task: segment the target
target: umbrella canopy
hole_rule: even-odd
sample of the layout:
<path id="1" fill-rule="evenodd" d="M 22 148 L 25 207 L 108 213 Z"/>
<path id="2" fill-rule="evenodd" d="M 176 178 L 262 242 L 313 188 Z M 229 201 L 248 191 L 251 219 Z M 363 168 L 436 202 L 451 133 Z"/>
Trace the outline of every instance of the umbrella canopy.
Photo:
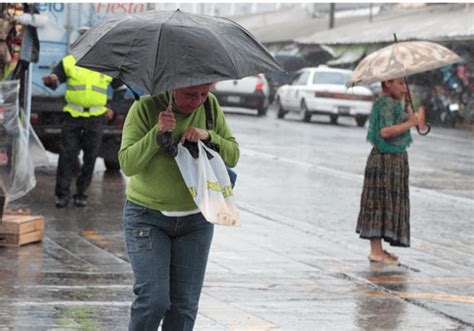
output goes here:
<path id="1" fill-rule="evenodd" d="M 451 64 L 462 61 L 458 55 L 441 45 L 432 42 L 420 41 L 413 42 L 403 42 L 395 43 L 372 53 L 363 59 L 355 69 L 350 79 L 346 84 L 349 87 L 360 84 L 369 85 L 376 82 L 405 77 L 409 75 L 439 68 Z"/>
<path id="2" fill-rule="evenodd" d="M 178 11 L 156 11 L 143 14 L 131 15 L 110 18 L 92 28 L 71 46 L 71 52 L 80 66 L 106 74 L 118 79 L 131 86 L 137 86 L 152 95 L 167 90 L 231 79 L 238 79 L 255 74 L 274 71 L 284 72 L 262 44 L 257 41 L 247 30 L 229 19 L 200 15 L 195 15 Z"/>

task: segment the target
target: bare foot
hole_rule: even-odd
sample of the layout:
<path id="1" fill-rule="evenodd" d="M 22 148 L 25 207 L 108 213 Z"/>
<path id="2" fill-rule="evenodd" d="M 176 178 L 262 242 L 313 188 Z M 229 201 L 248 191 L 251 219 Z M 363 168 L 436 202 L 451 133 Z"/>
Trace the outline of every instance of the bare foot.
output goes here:
<path id="1" fill-rule="evenodd" d="M 396 256 L 396 255 L 385 250 L 384 249 L 384 253 L 390 257 L 396 260 L 398 260 L 398 256 Z"/>

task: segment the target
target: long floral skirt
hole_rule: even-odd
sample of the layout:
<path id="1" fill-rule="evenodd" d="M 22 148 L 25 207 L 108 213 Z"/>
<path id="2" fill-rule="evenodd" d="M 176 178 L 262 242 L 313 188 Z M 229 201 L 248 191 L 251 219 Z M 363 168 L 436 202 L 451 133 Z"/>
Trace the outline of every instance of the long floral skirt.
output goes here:
<path id="1" fill-rule="evenodd" d="M 400 153 L 381 153 L 374 147 L 369 155 L 365 171 L 363 190 L 361 198 L 361 206 L 356 229 L 356 233 L 360 234 L 360 238 L 367 239 L 382 239 L 394 246 L 410 247 L 410 226 L 409 222 L 410 214 L 409 189 L 408 178 L 409 180 L 409 172 L 408 157 L 406 152 Z"/>

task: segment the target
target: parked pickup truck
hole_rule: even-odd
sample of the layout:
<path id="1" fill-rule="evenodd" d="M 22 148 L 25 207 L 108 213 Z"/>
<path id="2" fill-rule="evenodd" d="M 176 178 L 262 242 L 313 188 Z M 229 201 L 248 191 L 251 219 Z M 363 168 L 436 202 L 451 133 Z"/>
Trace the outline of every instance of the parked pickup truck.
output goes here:
<path id="1" fill-rule="evenodd" d="M 30 122 L 45 148 L 49 151 L 55 153 L 59 152 L 60 137 L 63 118 L 67 115 L 62 110 L 65 102 L 63 97 L 39 97 L 33 96 Z M 126 115 L 130 107 L 133 102 L 133 98 L 124 98 L 124 94 L 125 90 L 115 91 L 111 106 L 114 112 L 112 119 L 108 121 L 104 131 L 102 142 L 99 151 L 99 157 L 103 158 L 107 170 L 112 171 L 116 171 L 120 169 L 118 158 L 118 153 L 121 142 L 122 129 Z"/>
<path id="2" fill-rule="evenodd" d="M 60 135 L 64 113 L 62 109 L 65 103 L 64 98 L 66 84 L 62 84 L 54 91 L 43 85 L 42 77 L 51 73 L 56 65 L 67 55 L 69 45 L 78 38 L 80 28 L 87 26 L 93 26 L 111 16 L 142 13 L 146 11 L 146 4 L 140 3 L 37 3 L 35 5 L 41 16 L 45 16 L 47 23 L 37 29 L 40 42 L 40 54 L 38 63 L 33 64 L 31 115 L 31 125 L 35 130 L 46 149 L 55 153 L 59 152 Z M 118 151 L 121 143 L 122 129 L 127 112 L 134 100 L 133 96 L 127 90 L 113 93 L 111 107 L 116 115 L 107 123 L 99 153 L 99 157 L 103 157 L 108 170 L 119 170 Z"/>

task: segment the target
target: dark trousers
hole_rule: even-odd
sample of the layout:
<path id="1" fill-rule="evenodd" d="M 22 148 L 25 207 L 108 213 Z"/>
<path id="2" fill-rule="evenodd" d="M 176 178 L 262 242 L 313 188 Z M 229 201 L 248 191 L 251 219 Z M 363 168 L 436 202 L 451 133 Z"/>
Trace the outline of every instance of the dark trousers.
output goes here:
<path id="1" fill-rule="evenodd" d="M 67 113 L 65 113 L 61 137 L 59 158 L 56 176 L 56 183 L 55 192 L 56 196 L 71 196 L 70 186 L 80 150 L 83 151 L 83 163 L 76 181 L 76 192 L 75 196 L 85 196 L 85 193 L 91 183 L 96 159 L 102 139 L 103 129 L 103 125 L 105 122 L 105 116 L 97 116 L 86 118 L 74 118 Z"/>

